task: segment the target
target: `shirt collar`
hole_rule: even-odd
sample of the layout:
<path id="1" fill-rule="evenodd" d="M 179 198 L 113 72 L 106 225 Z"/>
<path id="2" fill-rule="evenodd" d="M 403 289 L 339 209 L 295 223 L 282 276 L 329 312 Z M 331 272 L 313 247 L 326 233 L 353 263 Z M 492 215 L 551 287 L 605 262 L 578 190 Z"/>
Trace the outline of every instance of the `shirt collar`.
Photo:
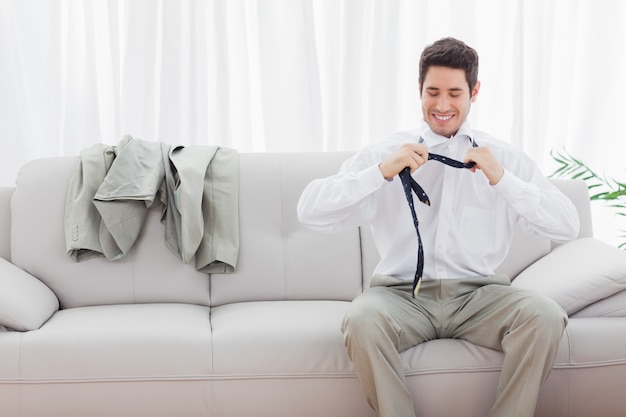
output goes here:
<path id="1" fill-rule="evenodd" d="M 440 144 L 447 143 L 451 139 L 459 137 L 466 137 L 472 143 L 474 143 L 474 134 L 470 126 L 469 121 L 466 120 L 461 126 L 456 135 L 451 138 L 446 137 L 439 135 L 432 131 L 426 122 L 422 121 L 419 133 L 420 135 L 420 142 L 424 141 L 429 148 Z"/>

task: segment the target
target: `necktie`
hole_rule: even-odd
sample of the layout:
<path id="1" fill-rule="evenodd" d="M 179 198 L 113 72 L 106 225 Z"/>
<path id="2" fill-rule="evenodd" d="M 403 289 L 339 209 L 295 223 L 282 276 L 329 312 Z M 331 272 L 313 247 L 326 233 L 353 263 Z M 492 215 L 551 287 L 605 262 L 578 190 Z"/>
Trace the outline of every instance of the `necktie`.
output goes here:
<path id="1" fill-rule="evenodd" d="M 418 248 L 417 265 L 413 283 L 413 297 L 415 297 L 419 291 L 424 267 L 424 260 L 422 240 L 419 230 L 419 222 L 416 214 L 412 195 L 411 191 L 415 192 L 420 201 L 430 207 L 430 202 L 424 190 L 411 176 L 410 168 L 406 167 L 398 174 L 401 180 L 405 194 L 412 216 L 418 242 Z M 475 166 L 474 162 L 465 163 L 437 154 L 429 153 L 428 160 L 434 160 L 455 168 L 471 168 Z M 476 141 L 472 141 L 472 146 L 477 147 Z"/>

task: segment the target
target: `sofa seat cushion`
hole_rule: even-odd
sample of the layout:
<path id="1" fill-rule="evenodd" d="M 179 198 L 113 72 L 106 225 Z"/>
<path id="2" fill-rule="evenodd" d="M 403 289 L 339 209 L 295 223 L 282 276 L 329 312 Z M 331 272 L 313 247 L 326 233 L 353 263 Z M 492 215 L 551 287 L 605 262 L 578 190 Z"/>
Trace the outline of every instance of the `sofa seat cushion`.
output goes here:
<path id="1" fill-rule="evenodd" d="M 555 361 L 554 369 L 543 386 L 539 396 L 537 416 L 548 417 L 560 415 L 583 416 L 601 415 L 606 416 L 624 416 L 623 411 L 626 407 L 626 398 L 623 394 L 623 385 L 614 382 L 623 378 L 626 367 L 626 320 L 622 318 L 571 319 L 562 337 Z M 408 385 L 413 393 L 417 415 L 434 416 L 469 415 L 486 415 L 495 398 L 503 357 L 501 352 L 480 347 L 461 340 L 442 339 L 427 342 L 407 351 L 402 354 L 405 365 Z M 444 413 L 439 405 L 443 403 L 447 404 Z M 453 399 L 449 392 L 454 392 Z"/>
<path id="2" fill-rule="evenodd" d="M 570 319 L 562 344 L 567 343 L 570 348 L 570 354 L 566 364 L 557 359 L 555 367 L 556 373 L 563 370 L 568 372 L 567 383 L 560 387 L 569 389 L 569 416 L 575 417 L 598 416 L 606 417 L 610 416 L 620 417 L 625 415 L 626 405 L 626 395 L 624 395 L 624 384 L 626 372 L 626 319 L 612 317 Z M 546 415 L 559 415 L 555 413 Z"/>
<path id="3" fill-rule="evenodd" d="M 229 304 L 212 308 L 211 320 L 213 340 L 214 369 L 216 376 L 250 377 L 257 376 L 291 376 L 317 374 L 343 375 L 353 373 L 351 365 L 344 348 L 341 324 L 344 314 L 350 303 L 345 301 L 306 301 L 288 301 L 250 302 Z"/>
<path id="4" fill-rule="evenodd" d="M 137 304 L 84 307 L 61 310 L 54 314 L 48 322 L 38 330 L 22 334 L 16 372 L 21 381 L 102 381 L 157 380 L 175 378 L 206 378 L 212 371 L 211 337 L 208 307 L 180 304 Z M 10 376 L 1 374 L 0 379 Z"/>
<path id="5" fill-rule="evenodd" d="M 223 416 L 255 415 L 287 415 L 289 407 L 296 407 L 298 403 L 292 401 L 304 392 L 316 393 L 308 401 L 306 410 L 323 411 L 318 398 L 333 403 L 349 402 L 353 408 L 365 403 L 359 383 L 344 349 L 341 322 L 350 302 L 330 301 L 272 301 L 236 303 L 211 308 L 213 340 L 215 395 L 222 400 L 215 407 Z M 424 343 L 401 354 L 409 386 L 415 397 L 415 404 L 418 415 L 442 415 L 439 405 L 450 401 L 450 390 L 455 392 L 454 401 L 446 406 L 446 415 L 486 415 L 495 398 L 503 356 L 501 352 L 477 346 L 462 340 L 441 339 Z M 591 373 L 598 378 L 607 375 L 612 382 L 626 366 L 621 337 L 598 348 L 592 346 L 608 334 L 626 334 L 626 320 L 605 318 L 594 320 L 572 319 L 563 336 L 557 355 L 555 369 L 542 390 L 540 404 L 548 412 L 540 415 L 559 415 L 560 411 L 553 413 L 552 404 L 568 404 L 571 400 L 568 382 L 580 373 Z M 277 406 L 274 392 L 280 392 L 283 398 Z M 585 338 L 586 334 L 594 335 L 590 340 Z M 369 415 L 365 408 L 361 415 Z M 243 397 L 250 401 L 238 401 Z M 614 398 L 613 390 L 608 395 Z"/>

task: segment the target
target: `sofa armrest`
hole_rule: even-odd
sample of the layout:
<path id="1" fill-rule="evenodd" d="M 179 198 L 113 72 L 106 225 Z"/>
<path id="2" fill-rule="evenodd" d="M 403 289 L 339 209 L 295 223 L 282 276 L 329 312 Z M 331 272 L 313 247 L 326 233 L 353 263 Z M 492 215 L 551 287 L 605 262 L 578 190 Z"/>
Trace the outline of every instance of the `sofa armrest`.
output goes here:
<path id="1" fill-rule="evenodd" d="M 588 237 L 574 240 L 557 247 L 548 254 L 531 265 L 519 274 L 513 282 L 512 286 L 534 290 L 553 299 L 570 315 L 589 305 L 626 289 L 626 252 L 594 238 Z"/>
<path id="2" fill-rule="evenodd" d="M 578 179 L 574 180 L 570 179 L 550 179 L 551 183 L 554 185 L 570 199 L 576 208 L 580 221 L 580 228 L 578 238 L 593 237 L 592 217 L 590 200 L 587 185 L 583 180 Z M 553 246 L 558 246 L 561 244 L 553 243 Z"/>
<path id="3" fill-rule="evenodd" d="M 11 229 L 11 198 L 16 187 L 0 187 L 0 257 L 9 260 L 11 255 L 10 249 Z"/>
<path id="4" fill-rule="evenodd" d="M 14 330 L 25 331 L 38 329 L 46 321 L 59 309 L 59 302 L 54 293 L 43 282 L 4 259 L 0 257 L 0 325 Z"/>

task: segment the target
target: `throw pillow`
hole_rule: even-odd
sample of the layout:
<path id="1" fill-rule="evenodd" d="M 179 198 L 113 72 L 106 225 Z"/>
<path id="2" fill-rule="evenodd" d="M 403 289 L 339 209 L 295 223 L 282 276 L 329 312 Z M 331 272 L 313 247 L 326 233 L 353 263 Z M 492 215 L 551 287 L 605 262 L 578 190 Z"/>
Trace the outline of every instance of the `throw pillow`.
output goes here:
<path id="1" fill-rule="evenodd" d="M 0 257 L 0 325 L 19 331 L 26 331 L 38 329 L 46 321 L 59 309 L 59 303 L 57 297 L 43 282 L 4 259 Z"/>
<path id="2" fill-rule="evenodd" d="M 517 276 L 511 286 L 534 290 L 553 299 L 570 315 L 591 304 L 626 289 L 626 252 L 594 238 L 582 238 L 564 244 L 556 248 L 552 252 L 535 262 Z"/>

